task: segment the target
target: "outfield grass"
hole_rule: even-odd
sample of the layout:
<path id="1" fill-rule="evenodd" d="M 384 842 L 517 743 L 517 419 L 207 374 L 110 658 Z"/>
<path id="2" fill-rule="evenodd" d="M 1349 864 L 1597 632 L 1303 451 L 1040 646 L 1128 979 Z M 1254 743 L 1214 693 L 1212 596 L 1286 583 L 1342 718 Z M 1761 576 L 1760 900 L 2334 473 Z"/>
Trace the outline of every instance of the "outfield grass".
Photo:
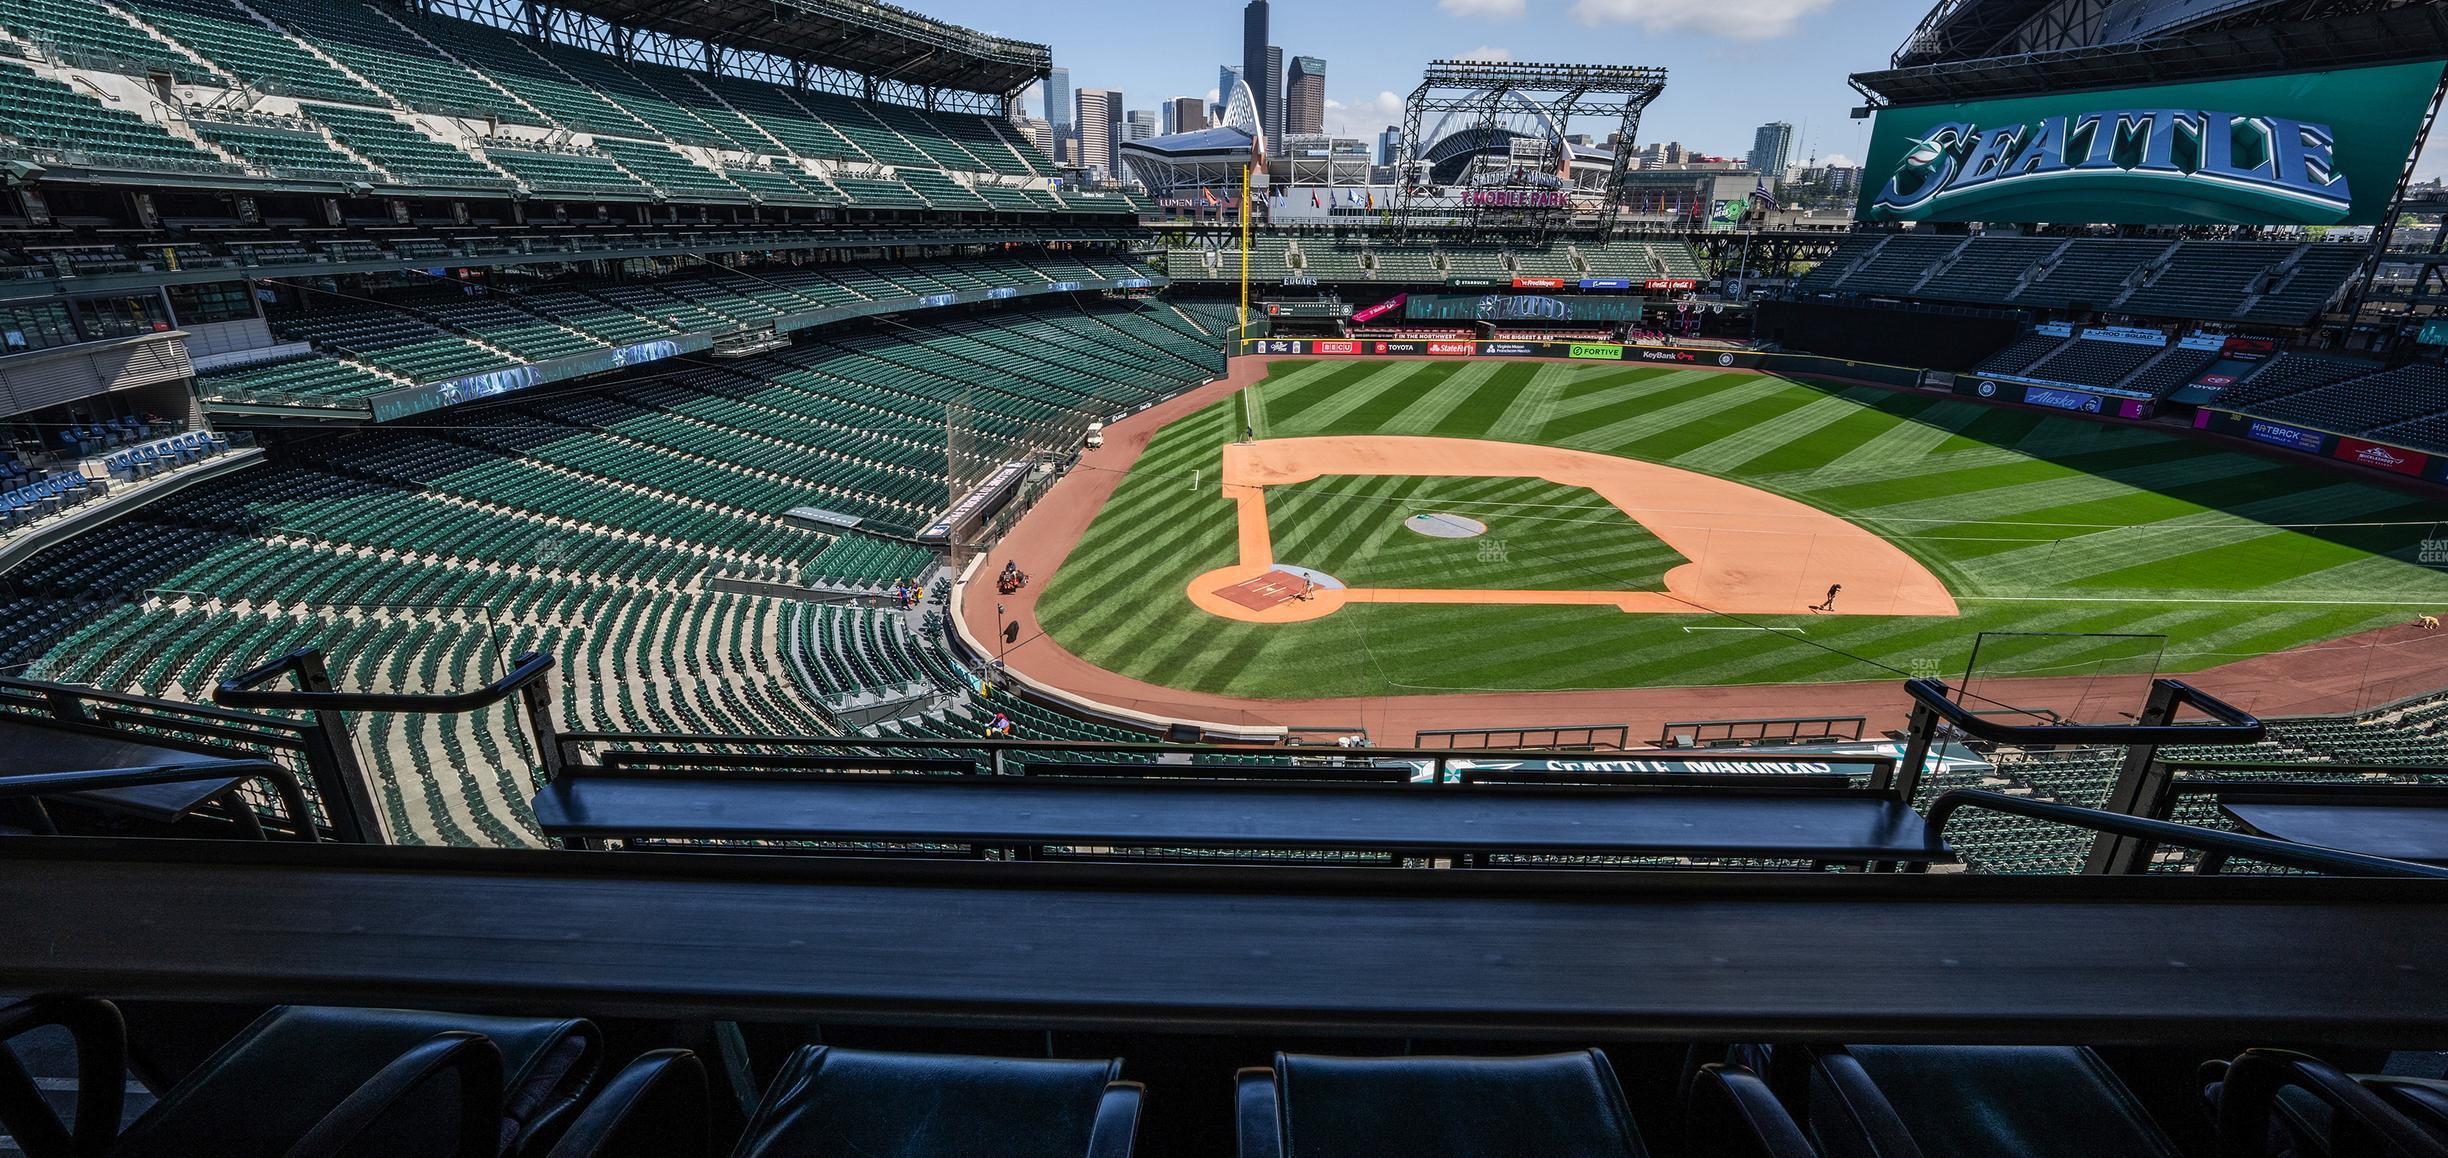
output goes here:
<path id="1" fill-rule="evenodd" d="M 2448 608 L 2448 571 L 2418 563 L 2419 545 L 2448 504 L 2166 432 L 1996 409 L 1934 396 L 1679 368 L 1480 362 L 1280 362 L 1251 399 L 1220 402 L 1161 431 L 1040 601 L 1044 629 L 1070 650 L 1117 672 L 1184 689 L 1266 697 L 1889 679 L 1909 670 L 1959 674 L 1979 631 L 2164 634 L 2163 670 L 2189 670 L 2316 642 Z M 1965 610 L 1959 618 L 1634 616 L 1593 608 L 1364 605 L 1305 624 L 1259 626 L 1199 613 L 1183 595 L 1190 577 L 1236 561 L 1233 507 L 1216 488 L 1221 451 L 1247 421 L 1264 437 L 1378 433 L 1502 439 L 1622 455 L 1728 477 L 1814 505 L 1876 531 L 1917 556 L 1945 581 Z M 1446 554 L 1405 544 L 1399 517 L 1420 497 L 1454 513 L 1474 480 L 1341 480 L 1269 494 L 1278 559 L 1348 558 L 1353 585 L 1479 587 L 1642 586 L 1674 563 L 1645 532 L 1618 536 L 1601 521 L 1486 561 L 1468 539 Z M 2081 673 L 2158 648 L 2074 639 L 2016 647 L 2018 670 Z M 1580 494 L 1524 499 L 1575 518 Z M 1589 550 L 1606 580 L 1560 555 Z M 1803 634 L 1685 628 L 1801 627 Z"/>

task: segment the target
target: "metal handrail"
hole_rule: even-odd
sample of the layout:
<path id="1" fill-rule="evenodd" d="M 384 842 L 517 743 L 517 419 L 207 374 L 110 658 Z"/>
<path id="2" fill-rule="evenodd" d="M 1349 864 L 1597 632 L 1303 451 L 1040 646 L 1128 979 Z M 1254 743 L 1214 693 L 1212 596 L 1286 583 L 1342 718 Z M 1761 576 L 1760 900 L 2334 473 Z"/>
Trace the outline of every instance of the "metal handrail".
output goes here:
<path id="1" fill-rule="evenodd" d="M 470 712 L 497 704 L 548 674 L 556 664 L 550 654 L 535 652 L 514 658 L 512 670 L 499 679 L 476 689 L 447 693 L 379 693 L 330 690 L 294 690 L 265 688 L 265 684 L 299 671 L 309 657 L 320 661 L 322 650 L 310 648 L 290 653 L 221 681 L 214 690 L 214 702 L 228 706 L 272 710 L 284 709 L 316 711 L 375 711 L 432 714 L 454 714 Z"/>
<path id="2" fill-rule="evenodd" d="M 229 779 L 266 780 L 280 800 L 289 822 L 300 840 L 314 842 L 320 839 L 312 812 L 298 777 L 289 770 L 273 762 L 260 760 L 231 760 L 190 764 L 0 775 L 0 800 L 48 797 L 83 792 Z"/>
<path id="3" fill-rule="evenodd" d="M 2287 842 L 2065 804 L 2039 801 L 1980 789 L 1958 789 L 1939 796 L 1927 817 L 1933 831 L 1942 832 L 1946 821 L 1960 808 L 1976 807 L 2159 844 L 2167 844 L 2225 857 L 2238 856 L 2276 865 L 2327 874 L 2448 879 L 2448 869 L 2331 848 Z"/>
<path id="4" fill-rule="evenodd" d="M 2154 689 L 2168 694 L 2170 713 L 2177 707 L 2192 706 L 2213 718 L 2210 723 L 2011 725 L 1987 718 L 1949 697 L 1948 685 L 1936 679 L 1917 678 L 1906 681 L 1907 695 L 1965 735 L 1994 742 L 2017 745 L 2084 744 L 2143 745 L 2258 742 L 2266 736 L 2266 727 L 2258 718 L 2180 680 L 2154 680 Z"/>

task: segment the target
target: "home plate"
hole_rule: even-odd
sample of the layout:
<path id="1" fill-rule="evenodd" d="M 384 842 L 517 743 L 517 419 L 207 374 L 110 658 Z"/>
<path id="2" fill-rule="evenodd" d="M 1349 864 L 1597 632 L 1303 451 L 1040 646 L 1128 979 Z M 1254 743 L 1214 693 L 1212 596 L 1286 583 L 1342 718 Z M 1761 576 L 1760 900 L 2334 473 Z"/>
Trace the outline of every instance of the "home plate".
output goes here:
<path id="1" fill-rule="evenodd" d="M 1338 589 L 1344 585 L 1332 577 L 1310 569 L 1279 566 L 1259 576 L 1218 590 L 1216 596 L 1254 610 L 1267 610 L 1298 599 L 1311 584 L 1319 588 Z"/>

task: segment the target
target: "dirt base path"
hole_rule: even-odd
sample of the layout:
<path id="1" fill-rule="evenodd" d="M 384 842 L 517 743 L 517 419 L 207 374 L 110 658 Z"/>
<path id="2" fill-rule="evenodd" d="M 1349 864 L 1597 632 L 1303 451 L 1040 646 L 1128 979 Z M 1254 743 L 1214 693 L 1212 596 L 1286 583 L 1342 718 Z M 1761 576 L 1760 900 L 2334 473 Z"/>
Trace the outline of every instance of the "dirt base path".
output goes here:
<path id="1" fill-rule="evenodd" d="M 958 589 L 955 612 L 975 645 L 991 654 L 999 602 L 1008 621 L 1022 624 L 1021 639 L 1004 657 L 1020 680 L 1056 695 L 1154 720 L 1181 720 L 1256 732 L 1290 725 L 1363 728 L 1382 743 L 1406 743 L 1426 729 L 1627 723 L 1635 740 L 1657 737 L 1668 720 L 1863 715 L 1875 731 L 1903 727 L 1909 708 L 1898 679 L 1841 683 L 1267 700 L 1182 691 L 1136 680 L 1089 663 L 1039 631 L 1036 586 L 999 600 L 988 583 Z M 2352 711 L 2440 688 L 2448 677 L 2448 632 L 2425 632 L 2409 624 L 2225 665 L 2182 677 L 2196 686 L 2265 716 L 2306 715 Z M 1107 427 L 1104 447 L 1086 452 L 1080 468 L 1057 483 L 995 550 L 990 574 L 1006 557 L 1043 580 L 1053 577 L 1158 430 L 1267 377 L 1268 359 L 1233 359 L 1229 375 Z M 2085 717 L 2099 719 L 2140 706 L 2139 682 L 2055 677 L 1984 684 L 1992 696 L 2061 707 L 2081 702 Z"/>
<path id="2" fill-rule="evenodd" d="M 1237 503 L 1240 563 L 1196 576 L 1186 588 L 1190 602 L 1213 615 L 1250 622 L 1285 623 L 1317 619 L 1358 603 L 1570 605 L 1610 606 L 1627 613 L 1692 613 L 1700 607 L 1738 616 L 1811 614 L 1833 584 L 1845 587 L 1844 614 L 1952 617 L 1958 606 L 1938 578 L 1912 556 L 1865 529 L 1811 506 L 1743 484 L 1660 464 L 1564 448 L 1487 440 L 1406 436 L 1277 438 L 1223 448 L 1222 494 Z M 1443 477 L 1534 477 L 1560 485 L 1586 488 L 1624 512 L 1688 561 L 1667 571 L 1662 591 L 1396 588 L 1321 588 L 1300 598 L 1256 607 L 1228 593 L 1284 563 L 1323 567 L 1328 560 L 1275 559 L 1268 527 L 1266 488 L 1309 482 L 1325 476 L 1426 475 Z"/>

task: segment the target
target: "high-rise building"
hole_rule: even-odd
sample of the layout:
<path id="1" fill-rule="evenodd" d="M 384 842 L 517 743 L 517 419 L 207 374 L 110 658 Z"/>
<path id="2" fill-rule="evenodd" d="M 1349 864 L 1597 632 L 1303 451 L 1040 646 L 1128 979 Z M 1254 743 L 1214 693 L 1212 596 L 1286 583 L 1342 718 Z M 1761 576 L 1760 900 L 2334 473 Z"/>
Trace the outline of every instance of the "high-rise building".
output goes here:
<path id="1" fill-rule="evenodd" d="M 1085 169 L 1111 171 L 1114 161 L 1114 152 L 1122 117 L 1122 93 L 1117 90 L 1084 88 L 1075 90 L 1076 119 L 1073 124 L 1078 137 L 1078 164 Z"/>
<path id="2" fill-rule="evenodd" d="M 1125 115 L 1117 143 L 1146 139 L 1156 136 L 1158 132 L 1158 113 L 1154 110 L 1129 110 Z"/>
<path id="3" fill-rule="evenodd" d="M 1292 60 L 1285 81 L 1286 103 L 1284 131 L 1287 135 L 1319 134 L 1325 130 L 1323 121 L 1327 63 L 1324 59 L 1310 56 L 1299 56 Z"/>
<path id="4" fill-rule="evenodd" d="M 1640 148 L 1637 157 L 1642 168 L 1656 168 L 1668 165 L 1683 165 L 1691 154 L 1680 142 L 1654 142 Z"/>
<path id="5" fill-rule="evenodd" d="M 1072 124 L 1073 102 L 1069 70 L 1065 67 L 1054 67 L 1044 83 L 1045 99 L 1045 118 L 1050 124 L 1060 127 Z"/>
<path id="6" fill-rule="evenodd" d="M 1263 124 L 1269 149 L 1279 148 L 1283 139 L 1285 126 L 1284 59 L 1281 47 L 1270 45 L 1265 48 L 1263 66 L 1266 71 L 1267 87 L 1262 96 Z"/>
<path id="7" fill-rule="evenodd" d="M 1269 0 L 1249 0 L 1244 9 L 1244 37 L 1241 76 L 1251 90 L 1261 122 L 1261 132 L 1271 136 L 1278 122 L 1269 119 L 1268 112 L 1273 106 L 1269 91 L 1280 86 L 1280 58 L 1269 64 Z M 1229 103 L 1232 89 L 1225 88 L 1221 99 Z"/>
<path id="8" fill-rule="evenodd" d="M 1378 137 L 1378 165 L 1391 166 L 1398 163 L 1402 141 L 1402 132 L 1400 126 L 1388 125 Z"/>
<path id="9" fill-rule="evenodd" d="M 1241 67 L 1236 65 L 1220 66 L 1216 101 L 1209 107 L 1209 122 L 1220 125 L 1225 119 L 1233 93 L 1242 75 Z"/>
<path id="10" fill-rule="evenodd" d="M 1788 122 L 1772 122 L 1761 126 L 1756 130 L 1754 144 L 1748 156 L 1748 167 L 1768 177 L 1783 177 L 1790 163 L 1794 136 L 1794 125 Z"/>
<path id="11" fill-rule="evenodd" d="M 1194 131 L 1208 127 L 1209 121 L 1206 103 L 1195 97 L 1176 97 L 1167 101 L 1163 107 L 1163 129 L 1166 134 Z"/>

